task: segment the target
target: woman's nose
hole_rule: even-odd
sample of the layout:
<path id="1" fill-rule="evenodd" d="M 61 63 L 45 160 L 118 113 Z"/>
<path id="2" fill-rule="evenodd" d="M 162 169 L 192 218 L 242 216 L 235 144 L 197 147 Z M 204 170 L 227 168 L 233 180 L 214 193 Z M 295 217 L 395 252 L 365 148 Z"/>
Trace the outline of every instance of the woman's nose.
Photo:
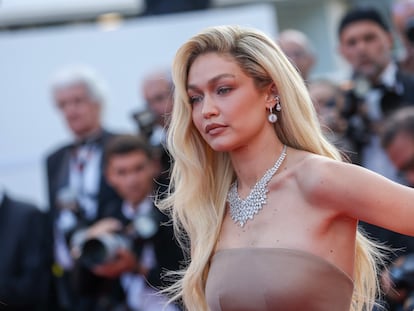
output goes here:
<path id="1" fill-rule="evenodd" d="M 214 100 L 213 100 L 207 96 L 205 96 L 203 102 L 202 109 L 202 113 L 203 117 L 208 119 L 209 118 L 218 114 L 218 110 Z"/>

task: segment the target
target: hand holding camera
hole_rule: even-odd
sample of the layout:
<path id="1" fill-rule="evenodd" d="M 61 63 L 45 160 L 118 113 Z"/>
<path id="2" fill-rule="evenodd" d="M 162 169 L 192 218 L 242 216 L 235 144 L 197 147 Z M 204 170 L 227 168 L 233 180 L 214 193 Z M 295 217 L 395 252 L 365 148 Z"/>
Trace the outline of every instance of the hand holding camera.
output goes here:
<path id="1" fill-rule="evenodd" d="M 114 218 L 110 217 L 102 219 L 95 224 L 90 227 L 87 231 L 87 236 L 89 239 L 96 238 L 105 234 L 108 234 L 120 231 L 122 230 L 122 225 L 120 221 Z"/>
<path id="2" fill-rule="evenodd" d="M 123 248 L 117 249 L 116 255 L 113 259 L 106 263 L 101 264 L 96 266 L 92 268 L 93 273 L 99 276 L 109 278 L 116 278 L 123 274 L 123 273 L 131 271 L 135 271 L 138 263 L 138 260 L 134 254 L 130 250 Z"/>
<path id="3" fill-rule="evenodd" d="M 133 272 L 146 275 L 148 269 L 141 265 L 137 256 L 134 252 L 134 245 L 142 245 L 153 238 L 158 231 L 158 221 L 156 217 L 150 213 L 137 216 L 127 225 L 122 224 L 118 219 L 112 218 L 105 218 L 99 221 L 80 234 L 82 238 L 78 238 L 76 244 L 78 251 L 78 258 L 81 264 L 97 275 L 102 277 L 113 278 L 119 277 L 123 272 Z"/>

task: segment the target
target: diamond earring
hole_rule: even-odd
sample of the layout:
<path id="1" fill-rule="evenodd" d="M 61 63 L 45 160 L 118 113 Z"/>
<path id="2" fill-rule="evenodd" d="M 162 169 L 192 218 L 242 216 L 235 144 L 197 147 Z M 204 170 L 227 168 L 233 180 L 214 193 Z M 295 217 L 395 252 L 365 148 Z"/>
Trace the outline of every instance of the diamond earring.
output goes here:
<path id="1" fill-rule="evenodd" d="M 278 118 L 276 114 L 273 111 L 273 107 L 271 107 L 270 106 L 269 111 L 268 119 L 270 123 L 274 123 L 277 122 Z M 275 105 L 275 107 L 274 105 L 276 111 L 279 112 L 281 111 L 280 99 L 279 95 L 275 95 L 274 97 Z"/>
<path id="2" fill-rule="evenodd" d="M 281 111 L 280 99 L 279 95 L 275 95 L 276 111 L 279 111 L 277 112 Z"/>
<path id="3" fill-rule="evenodd" d="M 276 123 L 278 118 L 276 114 L 273 111 L 273 107 L 270 107 L 269 110 L 268 121 L 271 123 Z"/>

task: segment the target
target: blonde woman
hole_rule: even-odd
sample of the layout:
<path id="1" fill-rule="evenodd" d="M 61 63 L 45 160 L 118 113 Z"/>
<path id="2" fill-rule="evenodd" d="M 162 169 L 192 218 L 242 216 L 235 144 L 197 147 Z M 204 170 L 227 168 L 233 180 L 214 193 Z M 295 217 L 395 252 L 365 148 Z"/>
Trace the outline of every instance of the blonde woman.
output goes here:
<path id="1" fill-rule="evenodd" d="M 414 190 L 394 183 L 361 167 L 342 162 L 338 151 L 323 137 L 312 103 L 302 79 L 278 47 L 269 37 L 255 30 L 231 26 L 221 26 L 208 29 L 190 39 L 178 51 L 173 64 L 173 77 L 175 85 L 175 99 L 168 136 L 168 147 L 175 161 L 172 173 L 171 194 L 160 206 L 163 210 L 172 210 L 176 232 L 190 245 L 190 263 L 172 290 L 176 290 L 176 298 L 181 297 L 187 310 L 237 311 L 298 311 L 326 311 L 371 310 L 377 287 L 376 268 L 377 248 L 357 231 L 358 219 L 406 234 L 414 235 Z"/>

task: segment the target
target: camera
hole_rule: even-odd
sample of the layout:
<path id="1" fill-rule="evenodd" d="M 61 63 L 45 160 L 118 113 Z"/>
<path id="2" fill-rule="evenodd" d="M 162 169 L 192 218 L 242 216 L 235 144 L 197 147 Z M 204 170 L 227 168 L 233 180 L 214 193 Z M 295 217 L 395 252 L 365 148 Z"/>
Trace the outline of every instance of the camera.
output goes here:
<path id="1" fill-rule="evenodd" d="M 106 233 L 94 238 L 88 239 L 80 244 L 80 254 L 79 259 L 82 264 L 88 268 L 92 268 L 98 265 L 107 263 L 115 259 L 119 250 L 124 249 L 133 250 L 134 246 L 145 243 L 153 238 L 158 231 L 159 227 L 159 222 L 155 214 L 145 214 L 143 215 L 139 215 L 132 220 L 130 224 L 128 224 L 122 232 Z"/>
<path id="2" fill-rule="evenodd" d="M 396 287 L 399 288 L 414 289 L 414 254 L 409 254 L 400 258 L 401 261 L 391 267 L 389 272 L 391 279 Z"/>
<path id="3" fill-rule="evenodd" d="M 147 109 L 146 110 L 142 110 L 134 113 L 132 115 L 133 120 L 136 122 L 140 133 L 146 141 L 149 141 L 151 136 L 153 132 L 154 127 L 156 123 L 156 117 L 152 111 Z"/>
<path id="4" fill-rule="evenodd" d="M 407 291 L 407 297 L 404 302 L 403 311 L 409 310 L 412 311 L 414 308 L 414 254 L 409 254 L 400 258 L 397 263 L 393 264 L 389 271 L 390 278 L 393 283 L 397 289 L 402 289 Z"/>

